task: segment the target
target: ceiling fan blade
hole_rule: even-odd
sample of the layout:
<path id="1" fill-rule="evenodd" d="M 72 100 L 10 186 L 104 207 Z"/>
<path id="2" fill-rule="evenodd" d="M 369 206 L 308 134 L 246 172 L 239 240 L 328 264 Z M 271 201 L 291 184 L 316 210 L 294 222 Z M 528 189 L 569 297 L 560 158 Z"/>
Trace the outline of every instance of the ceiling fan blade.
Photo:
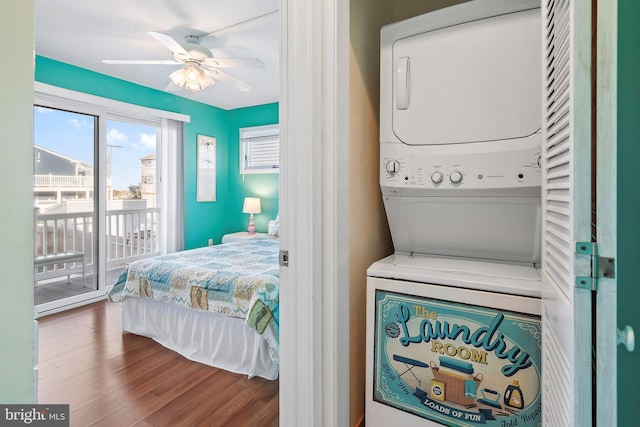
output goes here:
<path id="1" fill-rule="evenodd" d="M 230 75 L 222 71 L 218 70 L 214 70 L 204 69 L 207 74 L 214 79 L 217 80 L 234 85 L 241 91 L 248 91 L 252 89 L 253 85 Z"/>
<path id="2" fill-rule="evenodd" d="M 189 53 L 177 42 L 171 37 L 167 35 L 160 33 L 150 31 L 149 34 L 166 47 L 176 54 L 181 54 L 189 58 Z"/>
<path id="3" fill-rule="evenodd" d="M 165 89 L 166 92 L 176 92 L 181 90 L 183 88 L 179 86 L 178 86 L 172 82 L 171 81 Z"/>
<path id="4" fill-rule="evenodd" d="M 202 65 L 217 68 L 264 68 L 265 64 L 261 60 L 257 58 L 208 58 L 202 61 Z"/>
<path id="5" fill-rule="evenodd" d="M 155 64 L 167 65 L 171 65 L 182 64 L 181 62 L 173 60 L 102 60 L 103 63 L 108 64 L 125 64 L 134 65 L 140 64 L 142 65 L 149 64 L 157 65 Z"/>

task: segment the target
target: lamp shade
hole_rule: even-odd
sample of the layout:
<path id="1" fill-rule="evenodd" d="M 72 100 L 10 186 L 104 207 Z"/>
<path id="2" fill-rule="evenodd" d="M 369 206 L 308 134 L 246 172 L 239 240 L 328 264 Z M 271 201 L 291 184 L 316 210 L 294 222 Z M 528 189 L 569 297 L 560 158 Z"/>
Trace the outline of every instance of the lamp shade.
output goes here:
<path id="1" fill-rule="evenodd" d="M 261 213 L 261 207 L 260 200 L 261 199 L 257 198 L 248 197 L 244 199 L 243 212 L 244 213 L 256 214 Z"/>

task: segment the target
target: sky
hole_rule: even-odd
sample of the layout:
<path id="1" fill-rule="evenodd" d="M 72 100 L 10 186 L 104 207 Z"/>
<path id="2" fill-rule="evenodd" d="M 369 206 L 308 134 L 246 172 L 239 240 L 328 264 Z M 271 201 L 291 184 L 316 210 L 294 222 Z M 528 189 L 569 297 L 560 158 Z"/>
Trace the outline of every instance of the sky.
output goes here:
<path id="1" fill-rule="evenodd" d="M 41 107 L 34 107 L 34 144 L 70 158 L 82 161 L 90 166 L 94 166 L 94 116 L 87 115 Z M 107 120 L 107 149 L 103 155 L 108 155 L 110 150 L 112 157 L 112 180 L 114 189 L 121 190 L 127 190 L 130 185 L 136 185 L 140 183 L 140 158 L 156 152 L 156 128 L 138 124 Z"/>

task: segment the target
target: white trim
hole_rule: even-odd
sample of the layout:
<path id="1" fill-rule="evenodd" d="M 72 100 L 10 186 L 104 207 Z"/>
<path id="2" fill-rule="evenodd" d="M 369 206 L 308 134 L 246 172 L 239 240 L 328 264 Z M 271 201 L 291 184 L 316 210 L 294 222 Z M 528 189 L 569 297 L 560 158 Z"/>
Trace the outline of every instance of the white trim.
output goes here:
<path id="1" fill-rule="evenodd" d="M 571 82 L 573 101 L 571 122 L 573 131 L 573 172 L 571 196 L 573 207 L 573 236 L 576 241 L 589 241 L 591 237 L 591 160 L 591 102 L 592 98 L 591 83 L 591 56 L 592 19 L 596 19 L 592 14 L 591 2 L 572 0 L 572 19 L 570 31 L 572 35 Z M 574 289 L 573 298 L 574 333 L 573 376 L 571 383 L 573 390 L 573 420 L 576 426 L 586 426 L 592 423 L 593 396 L 591 389 L 593 384 L 591 376 L 592 372 L 592 312 L 591 308 L 592 298 L 590 291 Z M 574 270 L 575 276 L 583 275 L 582 267 L 588 267 L 582 260 L 574 260 Z"/>
<path id="2" fill-rule="evenodd" d="M 348 276 L 348 153 L 348 100 L 340 94 L 348 93 L 348 59 L 349 3 L 336 1 L 283 0 L 280 7 L 281 19 L 281 98 L 280 109 L 281 143 L 281 249 L 289 250 L 289 267 L 281 269 L 281 335 L 280 426 L 295 426 L 348 425 L 349 413 Z"/>
<path id="3" fill-rule="evenodd" d="M 332 234 L 323 236 L 329 251 L 324 267 L 327 276 L 333 278 L 324 289 L 323 298 L 325 337 L 323 347 L 326 351 L 323 370 L 330 379 L 324 387 L 324 399 L 323 419 L 326 425 L 348 426 L 350 416 L 350 310 L 350 244 L 349 219 L 350 211 L 349 194 L 350 178 L 349 97 L 343 95 L 349 93 L 349 89 L 350 9 L 349 2 L 336 0 L 324 3 L 324 16 L 331 19 L 326 19 L 322 38 L 331 44 L 323 46 L 328 51 L 323 60 L 323 107 L 326 113 L 323 129 L 324 139 L 323 174 L 322 183 L 326 196 L 322 208 L 330 207 L 325 224 Z"/>
<path id="4" fill-rule="evenodd" d="M 63 300 L 58 300 L 38 305 L 34 307 L 34 313 L 35 319 L 48 315 L 68 310 L 86 305 L 106 299 L 106 292 L 102 290 L 98 290 L 96 291 L 91 291 L 71 297 L 65 298 L 64 301 L 64 305 L 59 302 Z"/>
<path id="5" fill-rule="evenodd" d="M 94 150 L 94 155 L 98 160 L 98 165 L 96 165 L 98 184 L 93 202 L 94 210 L 94 219 L 97 215 L 97 228 L 98 234 L 92 238 L 93 245 L 93 262 L 94 266 L 93 285 L 97 287 L 97 291 L 105 293 L 106 280 L 106 252 L 107 248 L 105 236 L 107 235 L 107 223 L 106 219 L 107 203 L 107 130 L 108 113 L 97 116 L 98 124 L 98 129 L 94 129 L 98 141 L 97 156 Z M 53 302 L 64 303 L 66 299 L 60 299 Z"/>
<path id="6" fill-rule="evenodd" d="M 597 5 L 597 132 L 597 190 L 597 237 L 599 256 L 617 258 L 617 111 L 617 40 L 618 36 L 617 21 L 618 12 L 617 0 L 599 1 Z M 617 322 L 617 280 L 601 278 L 598 282 L 598 291 L 596 295 L 596 355 L 596 426 L 611 426 L 618 425 L 617 414 L 617 344 L 616 340 Z"/>
<path id="7" fill-rule="evenodd" d="M 127 115 L 122 113 L 115 113 L 106 106 L 102 107 L 107 111 L 106 115 L 108 120 L 119 122 L 132 123 L 141 125 L 146 126 L 154 127 L 158 127 L 163 120 L 167 120 L 159 116 L 142 116 L 138 114 L 131 115 Z M 136 104 L 127 104 L 134 107 Z M 79 105 L 85 105 L 87 104 L 81 103 Z"/>
<path id="8" fill-rule="evenodd" d="M 190 116 L 188 115 L 161 110 L 140 106 L 97 96 L 49 85 L 41 82 L 34 82 L 34 92 L 36 98 L 52 100 L 58 102 L 63 102 L 70 100 L 92 106 L 99 106 L 113 113 L 119 114 L 123 114 L 130 117 L 137 117 L 144 120 L 151 116 L 170 119 L 190 123 Z"/>
<path id="9" fill-rule="evenodd" d="M 323 320 L 313 311 L 313 297 L 320 298 L 317 282 L 319 275 L 319 253 L 315 259 L 313 243 L 321 241 L 312 224 L 319 224 L 314 218 L 312 206 L 320 195 L 311 188 L 313 169 L 303 151 L 313 146 L 317 137 L 313 131 L 313 115 L 309 114 L 315 100 L 314 94 L 315 70 L 307 52 L 314 52 L 310 27 L 313 13 L 311 0 L 282 0 L 280 7 L 281 22 L 280 77 L 281 98 L 279 119 L 281 127 L 281 174 L 282 190 L 280 194 L 280 234 L 281 250 L 288 250 L 290 255 L 289 267 L 281 268 L 280 317 L 281 332 L 280 337 L 281 360 L 280 381 L 280 426 L 321 426 L 321 405 L 322 377 L 320 367 L 322 356 L 321 344 L 322 336 L 317 329 Z M 310 74 L 303 79 L 297 68 L 309 70 Z M 303 235 L 308 237 L 303 240 L 295 238 Z"/>

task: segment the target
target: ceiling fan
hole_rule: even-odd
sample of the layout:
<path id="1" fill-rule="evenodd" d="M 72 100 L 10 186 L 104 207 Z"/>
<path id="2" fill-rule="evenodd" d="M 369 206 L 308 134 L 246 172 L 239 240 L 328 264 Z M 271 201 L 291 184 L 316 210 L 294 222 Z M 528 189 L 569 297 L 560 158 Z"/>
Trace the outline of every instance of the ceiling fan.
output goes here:
<path id="1" fill-rule="evenodd" d="M 199 37 L 195 36 L 186 36 L 185 41 L 181 44 L 168 35 L 155 32 L 148 33 L 173 53 L 173 60 L 103 60 L 102 62 L 108 64 L 128 64 L 147 65 L 152 64 L 167 65 L 184 64 L 183 68 L 174 72 L 170 76 L 171 82 L 166 90 L 178 90 L 183 87 L 191 92 L 195 92 L 207 88 L 217 80 L 234 85 L 240 90 L 247 91 L 254 87 L 250 84 L 220 70 L 222 68 L 264 68 L 264 63 L 257 58 L 218 58 L 213 56 L 211 50 L 201 45 Z"/>

